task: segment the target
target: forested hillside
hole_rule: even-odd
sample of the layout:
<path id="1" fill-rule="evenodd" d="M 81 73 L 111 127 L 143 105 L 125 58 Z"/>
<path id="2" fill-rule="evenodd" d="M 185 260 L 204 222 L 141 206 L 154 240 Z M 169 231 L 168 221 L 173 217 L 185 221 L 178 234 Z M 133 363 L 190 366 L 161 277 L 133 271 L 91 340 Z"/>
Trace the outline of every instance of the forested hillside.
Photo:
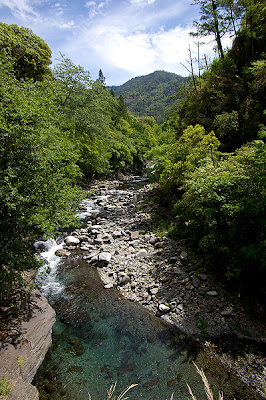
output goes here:
<path id="1" fill-rule="evenodd" d="M 210 269 L 223 281 L 228 283 L 243 296 L 249 294 L 256 305 L 266 301 L 266 241 L 265 230 L 266 222 L 265 213 L 266 195 L 265 191 L 266 177 L 266 131 L 265 127 L 266 79 L 265 39 L 266 35 L 266 6 L 264 1 L 257 0 L 248 2 L 242 1 L 218 2 L 204 0 L 196 2 L 201 5 L 201 17 L 197 23 L 195 35 L 201 36 L 212 33 L 219 49 L 219 58 L 206 68 L 202 76 L 193 75 L 190 86 L 183 97 L 182 101 L 174 105 L 170 116 L 162 127 L 162 133 L 157 146 L 151 151 L 150 156 L 157 166 L 152 172 L 153 179 L 159 179 L 161 190 L 161 202 L 172 211 L 173 222 L 171 232 L 174 237 L 185 237 L 203 259 L 203 266 Z M 220 37 L 225 31 L 236 27 L 239 22 L 240 28 L 234 32 L 235 36 L 231 49 L 227 51 L 221 47 Z"/>
<path id="2" fill-rule="evenodd" d="M 174 102 L 173 96 L 176 96 L 179 88 L 186 85 L 188 81 L 188 79 L 176 74 L 163 71 L 156 71 L 145 76 L 140 76 L 132 79 L 120 86 L 113 86 L 109 88 L 114 92 L 116 97 L 122 95 L 129 110 L 136 116 L 153 116 L 158 124 L 162 124 L 166 118 L 168 110 Z"/>
<path id="3" fill-rule="evenodd" d="M 92 81 L 88 72 L 64 56 L 54 68 L 50 68 L 51 50 L 45 42 L 26 28 L 0 23 L 0 127 L 1 131 L 0 144 L 0 173 L 1 177 L 0 196 L 0 301 L 7 301 L 7 293 L 12 294 L 12 289 L 21 282 L 22 272 L 36 264 L 32 244 L 38 237 L 55 235 L 60 228 L 70 226 L 73 222 L 76 208 L 84 194 L 81 188 L 90 180 L 101 175 L 110 176 L 119 171 L 124 172 L 141 167 L 144 155 L 153 145 L 158 127 L 152 117 L 141 121 L 129 114 L 124 103 L 117 102 L 100 80 Z"/>

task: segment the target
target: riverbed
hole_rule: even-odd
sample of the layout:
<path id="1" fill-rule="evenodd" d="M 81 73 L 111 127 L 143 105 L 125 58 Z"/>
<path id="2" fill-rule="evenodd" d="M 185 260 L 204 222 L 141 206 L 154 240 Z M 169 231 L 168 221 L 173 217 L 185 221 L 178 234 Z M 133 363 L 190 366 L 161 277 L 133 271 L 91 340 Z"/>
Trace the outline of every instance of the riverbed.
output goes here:
<path id="1" fill-rule="evenodd" d="M 139 178 L 126 182 L 98 182 L 89 192 L 88 198 L 83 201 L 77 214 L 82 221 L 83 226 L 71 233 L 80 240 L 78 245 L 64 246 L 64 234 L 60 239 L 43 244 L 46 248 L 40 255 L 49 263 L 40 268 L 37 279 L 41 289 L 57 312 L 58 320 L 54 327 L 52 347 L 35 381 L 41 391 L 43 399 L 88 399 L 89 392 L 93 400 L 106 399 L 106 392 L 113 383 L 117 382 L 116 394 L 131 384 L 138 384 L 127 393 L 129 399 L 169 399 L 174 392 L 174 399 L 183 400 L 189 397 L 187 383 L 202 400 L 205 396 L 201 380 L 195 369 L 194 362 L 204 369 L 215 393 L 223 389 L 227 400 L 263 399 L 263 389 L 259 374 L 253 376 L 256 389 L 244 384 L 233 371 L 229 372 L 211 352 L 203 351 L 202 330 L 197 321 L 205 321 L 207 337 L 204 344 L 210 350 L 214 347 L 208 337 L 232 334 L 231 324 L 243 311 L 239 305 L 235 306 L 217 284 L 204 274 L 196 275 L 197 264 L 184 243 L 171 241 L 166 237 L 159 237 L 150 231 L 152 215 L 142 208 L 143 198 L 153 192 L 152 188 Z M 110 259 L 100 262 L 99 258 L 102 253 L 110 254 Z M 66 251 L 65 255 L 57 256 L 59 250 Z M 263 374 L 263 363 L 257 369 Z"/>

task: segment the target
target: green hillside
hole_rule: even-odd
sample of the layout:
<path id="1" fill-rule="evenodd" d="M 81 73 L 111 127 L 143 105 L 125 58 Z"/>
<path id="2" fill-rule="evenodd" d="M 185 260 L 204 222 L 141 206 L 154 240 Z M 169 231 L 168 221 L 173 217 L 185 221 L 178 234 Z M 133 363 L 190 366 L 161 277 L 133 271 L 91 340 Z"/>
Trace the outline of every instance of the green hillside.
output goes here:
<path id="1" fill-rule="evenodd" d="M 171 97 L 175 94 L 179 87 L 183 85 L 187 82 L 187 78 L 181 76 L 176 74 L 163 71 L 156 71 L 147 75 L 134 78 L 119 86 L 113 86 L 109 88 L 113 90 L 116 96 L 122 95 L 129 110 L 136 116 L 153 116 L 160 125 L 165 119 L 167 109 L 172 105 L 174 101 Z"/>

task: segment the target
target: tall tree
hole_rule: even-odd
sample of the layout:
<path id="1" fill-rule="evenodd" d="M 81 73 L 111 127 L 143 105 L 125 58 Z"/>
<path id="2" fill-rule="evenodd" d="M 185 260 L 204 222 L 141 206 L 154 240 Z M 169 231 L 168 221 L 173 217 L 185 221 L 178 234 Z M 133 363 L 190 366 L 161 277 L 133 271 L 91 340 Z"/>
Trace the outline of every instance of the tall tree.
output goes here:
<path id="1" fill-rule="evenodd" d="M 100 68 L 99 72 L 99 76 L 97 80 L 101 85 L 105 86 L 106 84 L 106 79 L 103 74 L 102 70 Z"/>
<path id="2" fill-rule="evenodd" d="M 244 14 L 245 10 L 245 6 L 242 3 L 244 2 L 237 0 L 221 0 L 221 6 L 223 7 L 224 13 L 224 17 L 226 24 L 226 28 L 228 32 L 232 32 L 233 35 L 236 36 L 238 35 L 238 30 L 240 27 L 241 20 Z"/>
<path id="3" fill-rule="evenodd" d="M 219 54 L 222 59 L 224 58 L 224 53 L 221 40 L 225 30 L 224 18 L 220 11 L 221 5 L 221 0 L 193 0 L 195 5 L 196 4 L 200 5 L 201 14 L 200 21 L 202 22 L 194 21 L 194 25 L 196 28 L 196 32 L 192 32 L 191 35 L 201 37 L 210 35 L 214 34 L 218 49 Z"/>

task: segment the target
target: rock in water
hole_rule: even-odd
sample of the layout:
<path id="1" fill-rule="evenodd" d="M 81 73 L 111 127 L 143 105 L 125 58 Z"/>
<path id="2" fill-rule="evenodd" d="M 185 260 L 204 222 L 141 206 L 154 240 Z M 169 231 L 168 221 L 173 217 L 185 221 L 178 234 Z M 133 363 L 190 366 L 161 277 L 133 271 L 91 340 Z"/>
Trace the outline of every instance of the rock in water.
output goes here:
<path id="1" fill-rule="evenodd" d="M 56 250 L 55 255 L 61 257 L 69 257 L 71 254 L 71 252 L 66 250 L 61 249 L 57 249 L 59 250 Z"/>

